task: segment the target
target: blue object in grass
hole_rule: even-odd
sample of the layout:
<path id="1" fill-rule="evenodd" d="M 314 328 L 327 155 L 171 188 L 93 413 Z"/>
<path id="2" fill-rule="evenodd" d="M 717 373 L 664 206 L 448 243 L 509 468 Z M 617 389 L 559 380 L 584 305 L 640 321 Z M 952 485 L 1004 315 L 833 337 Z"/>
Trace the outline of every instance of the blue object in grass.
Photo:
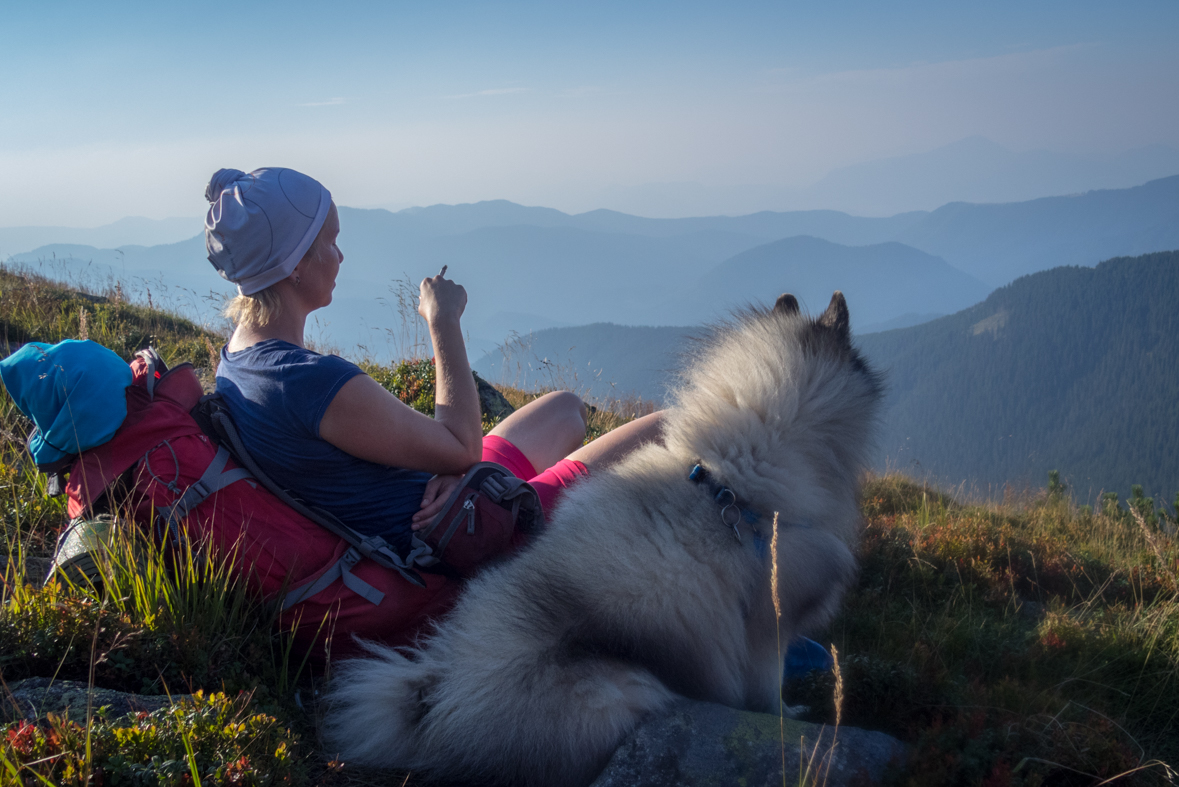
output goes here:
<path id="1" fill-rule="evenodd" d="M 833 658 L 823 646 L 813 640 L 803 637 L 798 637 L 789 644 L 784 662 L 784 679 L 795 677 L 800 677 L 814 670 L 830 671 L 834 663 Z"/>
<path id="2" fill-rule="evenodd" d="M 127 415 L 126 388 L 132 384 L 133 375 L 128 364 L 112 351 L 92 341 L 67 340 L 54 344 L 30 342 L 0 362 L 0 377 L 19 410 L 37 426 L 29 441 L 29 448 L 38 466 L 51 465 L 106 442 L 113 436 Z"/>

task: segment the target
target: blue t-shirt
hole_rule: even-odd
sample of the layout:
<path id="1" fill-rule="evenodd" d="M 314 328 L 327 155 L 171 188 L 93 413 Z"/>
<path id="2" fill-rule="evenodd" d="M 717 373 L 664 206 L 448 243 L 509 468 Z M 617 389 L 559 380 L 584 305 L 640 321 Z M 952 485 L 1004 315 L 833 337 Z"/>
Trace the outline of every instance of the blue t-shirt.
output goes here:
<path id="1" fill-rule="evenodd" d="M 308 504 L 325 509 L 352 528 L 367 535 L 380 535 L 402 554 L 409 549 L 411 517 L 419 508 L 429 473 L 394 468 L 357 458 L 320 439 L 319 425 L 329 404 L 344 384 L 363 371 L 356 365 L 335 355 L 321 355 L 278 339 L 268 339 L 233 354 L 223 347 L 217 374 L 217 390 L 226 402 L 243 441 L 264 473 Z"/>

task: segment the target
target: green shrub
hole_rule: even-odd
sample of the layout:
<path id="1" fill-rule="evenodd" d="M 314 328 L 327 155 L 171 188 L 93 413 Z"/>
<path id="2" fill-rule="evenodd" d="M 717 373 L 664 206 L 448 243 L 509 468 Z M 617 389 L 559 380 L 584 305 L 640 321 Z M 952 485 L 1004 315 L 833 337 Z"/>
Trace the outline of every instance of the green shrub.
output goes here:
<path id="1" fill-rule="evenodd" d="M 299 737 L 275 717 L 255 711 L 248 693 L 231 698 L 222 693 L 207 694 L 199 691 L 174 705 L 152 712 L 108 718 L 100 707 L 88 726 L 54 715 L 44 725 L 21 721 L 0 726 L 0 771 L 6 783 L 73 785 L 251 785 L 298 785 L 308 782 L 308 767 L 299 755 Z"/>

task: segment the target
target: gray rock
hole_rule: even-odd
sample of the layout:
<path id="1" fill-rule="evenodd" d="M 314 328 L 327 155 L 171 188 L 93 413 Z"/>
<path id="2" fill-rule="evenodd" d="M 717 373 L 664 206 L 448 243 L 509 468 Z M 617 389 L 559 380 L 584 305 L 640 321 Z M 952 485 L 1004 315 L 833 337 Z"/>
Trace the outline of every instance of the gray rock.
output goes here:
<path id="1" fill-rule="evenodd" d="M 130 713 L 151 712 L 189 697 L 191 695 L 139 695 L 98 688 L 88 689 L 86 683 L 37 677 L 8 683 L 9 694 L 0 705 L 0 718 L 11 720 L 22 718 L 32 721 L 43 719 L 50 713 L 67 716 L 72 720 L 81 723 L 86 721 L 88 705 L 93 713 L 106 706 L 107 717 L 111 719 Z"/>
<path id="2" fill-rule="evenodd" d="M 783 783 L 783 738 L 785 742 L 785 774 L 789 784 L 840 786 L 878 783 L 890 762 L 903 763 L 907 747 L 887 734 L 846 727 L 834 728 L 786 719 L 782 726 L 777 716 L 740 711 L 720 705 L 683 700 L 668 715 L 648 720 L 637 728 L 618 749 L 592 787 L 703 787 L 741 785 L 745 787 L 777 786 Z"/>
<path id="3" fill-rule="evenodd" d="M 496 421 L 501 420 L 515 411 L 514 407 L 509 403 L 502 393 L 477 374 L 474 375 L 480 402 L 481 411 L 484 417 Z"/>
<path id="4" fill-rule="evenodd" d="M 26 556 L 23 565 L 9 556 L 0 555 L 0 577 L 7 576 L 11 573 L 29 583 L 40 586 L 48 572 L 53 559 Z"/>

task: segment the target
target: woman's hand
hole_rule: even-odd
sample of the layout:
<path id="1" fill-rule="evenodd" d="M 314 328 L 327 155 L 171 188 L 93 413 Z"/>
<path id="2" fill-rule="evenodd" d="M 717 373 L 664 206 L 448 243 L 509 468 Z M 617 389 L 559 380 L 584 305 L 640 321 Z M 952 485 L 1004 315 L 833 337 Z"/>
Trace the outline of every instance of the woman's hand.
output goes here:
<path id="1" fill-rule="evenodd" d="M 411 529 L 416 531 L 426 526 L 439 513 L 463 478 L 457 475 L 435 475 L 427 483 L 421 503 L 420 510 L 413 515 L 411 521 Z"/>
<path id="2" fill-rule="evenodd" d="M 464 311 L 467 300 L 467 293 L 461 285 L 445 278 L 447 266 L 443 266 L 442 270 L 437 276 L 424 279 L 420 285 L 418 313 L 432 326 L 438 321 L 450 319 L 457 321 Z"/>

